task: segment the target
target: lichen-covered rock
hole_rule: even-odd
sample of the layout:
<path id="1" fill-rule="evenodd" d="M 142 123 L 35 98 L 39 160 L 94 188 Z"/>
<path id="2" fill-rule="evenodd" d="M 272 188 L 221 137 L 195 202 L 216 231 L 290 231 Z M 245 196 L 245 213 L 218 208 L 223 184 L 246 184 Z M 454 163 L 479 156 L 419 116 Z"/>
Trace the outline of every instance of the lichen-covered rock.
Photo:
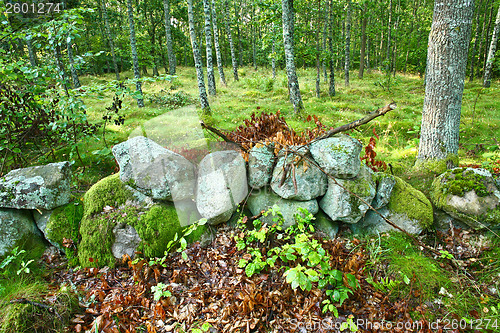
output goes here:
<path id="1" fill-rule="evenodd" d="M 385 206 L 389 203 L 392 191 L 396 183 L 394 176 L 388 174 L 382 173 L 376 173 L 377 191 L 374 199 L 371 205 L 376 209 L 381 208 Z"/>
<path id="2" fill-rule="evenodd" d="M 34 251 L 38 249 L 44 248 L 42 237 L 40 232 L 36 226 L 31 211 L 27 210 L 5 209 L 0 209 L 0 259 L 11 252 L 15 247 L 19 247 L 19 250 L 23 249 L 27 251 Z M 40 254 L 44 251 L 41 249 Z"/>
<path id="3" fill-rule="evenodd" d="M 39 210 L 41 211 L 34 210 L 33 214 L 36 224 L 45 237 L 45 239 L 61 251 L 65 252 L 70 264 L 77 264 L 75 255 L 76 253 L 76 247 L 80 239 L 79 230 L 80 222 L 83 216 L 83 205 L 79 202 L 73 202 L 49 211 Z M 63 246 L 65 237 L 69 242 L 68 247 Z"/>
<path id="4" fill-rule="evenodd" d="M 334 180 L 329 178 L 328 189 L 325 195 L 320 202 L 320 206 L 325 213 L 334 221 L 341 221 L 347 223 L 357 223 L 365 214 L 369 207 L 358 198 L 350 193 L 354 193 L 368 203 L 371 203 L 376 193 L 376 186 L 373 173 L 369 168 L 363 165 L 358 175 L 352 179 L 336 179 L 337 185 Z"/>
<path id="5" fill-rule="evenodd" d="M 310 146 L 310 151 L 314 159 L 327 173 L 336 178 L 343 179 L 348 179 L 356 177 L 360 170 L 361 164 L 359 156 L 362 148 L 361 143 L 357 140 L 346 135 L 340 135 L 314 142 Z"/>
<path id="6" fill-rule="evenodd" d="M 239 153 L 235 151 L 219 151 L 207 155 L 200 163 L 198 167 L 198 176 L 196 198 L 196 203 L 198 210 L 202 217 L 207 219 L 210 224 L 218 224 L 228 221 L 240 202 L 244 200 L 248 193 L 245 161 Z"/>
<path id="7" fill-rule="evenodd" d="M 256 145 L 250 150 L 248 160 L 248 183 L 250 187 L 257 189 L 268 185 L 270 181 L 272 174 L 275 157 L 274 154 L 272 145 Z"/>
<path id="8" fill-rule="evenodd" d="M 13 170 L 0 179 L 0 207 L 22 209 L 41 209 L 50 210 L 68 203 L 70 199 L 70 189 L 71 175 L 70 162 L 65 162 L 53 163 L 42 166 L 37 166 Z"/>
<path id="9" fill-rule="evenodd" d="M 424 230 L 432 226 L 433 222 L 433 210 L 432 205 L 425 195 L 398 177 L 394 176 L 395 181 L 396 181 L 388 204 L 377 211 L 401 228 L 412 234 L 419 234 Z M 358 223 L 349 226 L 353 232 L 361 234 L 371 234 L 397 230 L 391 226 L 379 215 L 370 209 Z"/>
<path id="10" fill-rule="evenodd" d="M 498 228 L 500 225 L 500 191 L 497 187 L 494 179 L 489 171 L 483 169 L 463 168 L 455 168 L 444 173 L 435 179 L 432 185 L 431 199 L 436 207 L 443 210 L 451 216 L 475 229 L 490 228 Z"/>
<path id="11" fill-rule="evenodd" d="M 451 228 L 449 227 L 464 229 L 470 229 L 470 226 L 467 225 L 452 217 L 448 214 L 440 209 L 434 209 L 434 227 L 435 229 L 443 232 L 447 232 Z"/>
<path id="12" fill-rule="evenodd" d="M 125 183 L 154 199 L 175 201 L 193 198 L 194 194 L 195 178 L 195 169 L 192 163 L 182 156 L 164 148 L 148 138 L 138 136 L 121 143 L 113 147 L 112 151 L 120 167 L 120 179 Z"/>
<path id="13" fill-rule="evenodd" d="M 248 197 L 247 205 L 253 215 L 257 215 L 262 211 L 267 211 L 275 205 L 278 206 L 281 213 L 284 219 L 284 223 L 283 227 L 286 228 L 292 225 L 296 224 L 295 215 L 297 214 L 301 214 L 298 209 L 301 208 L 305 209 L 313 215 L 318 213 L 319 207 L 316 199 L 306 201 L 286 200 L 272 192 L 268 187 L 254 192 Z M 259 219 L 263 222 L 271 224 L 273 223 L 273 215 L 267 215 Z"/>
<path id="14" fill-rule="evenodd" d="M 280 153 L 278 160 L 273 172 L 271 183 L 271 187 L 276 194 L 285 199 L 293 200 L 306 201 L 314 199 L 325 194 L 328 185 L 327 176 L 318 168 L 309 161 L 310 155 L 305 147 L 301 147 L 297 153 L 288 152 L 286 159 L 284 153 Z M 283 181 L 284 173 L 286 178 Z M 302 154 L 306 158 L 301 158 Z"/>
<path id="15" fill-rule="evenodd" d="M 333 239 L 335 238 L 339 230 L 339 223 L 330 219 L 323 211 L 319 210 L 319 211 L 315 216 L 314 225 L 317 231 L 318 231 L 326 235 L 328 238 Z"/>
<path id="16" fill-rule="evenodd" d="M 115 258 L 121 258 L 125 255 L 127 255 L 131 258 L 134 258 L 135 252 L 141 241 L 141 239 L 135 228 L 130 225 L 123 223 L 119 223 L 114 227 L 113 232 L 115 240 L 112 246 L 112 253 Z"/>
<path id="17" fill-rule="evenodd" d="M 132 242 L 123 242 L 124 237 L 118 239 L 121 244 L 115 244 L 115 254 L 119 255 L 139 252 L 146 257 L 159 257 L 163 255 L 169 241 L 173 239 L 176 233 L 181 233 L 184 229 L 180 223 L 175 205 L 171 203 L 157 203 L 149 204 L 147 200 L 139 200 L 132 189 L 121 182 L 119 175 L 116 174 L 103 179 L 92 186 L 84 196 L 83 200 L 84 210 L 84 215 L 80 225 L 81 242 L 78 247 L 78 254 L 80 265 L 84 267 L 94 266 L 114 266 L 116 258 L 112 251 L 116 241 L 116 234 L 120 234 L 120 229 L 127 231 L 132 230 L 126 226 L 132 227 L 137 233 L 140 239 L 140 243 Z M 202 236 L 207 227 L 202 226 L 195 233 L 191 234 L 189 240 L 193 241 Z"/>

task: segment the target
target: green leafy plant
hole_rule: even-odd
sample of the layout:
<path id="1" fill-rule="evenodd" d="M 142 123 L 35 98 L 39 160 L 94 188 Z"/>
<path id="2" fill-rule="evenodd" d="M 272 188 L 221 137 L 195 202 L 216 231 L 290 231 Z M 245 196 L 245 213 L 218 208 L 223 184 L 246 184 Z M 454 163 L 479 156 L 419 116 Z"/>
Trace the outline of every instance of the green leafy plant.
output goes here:
<path id="1" fill-rule="evenodd" d="M 155 301 L 159 301 L 162 297 L 165 298 L 172 296 L 171 292 L 168 290 L 167 289 L 168 285 L 166 285 L 160 282 L 156 285 L 151 287 L 151 292 L 153 293 L 153 297 Z"/>

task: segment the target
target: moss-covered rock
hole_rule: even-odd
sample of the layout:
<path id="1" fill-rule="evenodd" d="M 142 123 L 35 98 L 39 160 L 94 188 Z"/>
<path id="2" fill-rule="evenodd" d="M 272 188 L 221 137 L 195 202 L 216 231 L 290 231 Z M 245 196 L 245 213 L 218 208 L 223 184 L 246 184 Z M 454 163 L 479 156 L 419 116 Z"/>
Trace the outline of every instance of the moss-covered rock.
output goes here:
<path id="1" fill-rule="evenodd" d="M 433 181 L 431 193 L 431 199 L 436 207 L 443 210 L 451 216 L 475 229 L 490 228 L 498 228 L 500 225 L 500 191 L 497 187 L 494 179 L 489 171 L 483 169 L 461 168 L 457 168 L 444 173 Z"/>
<path id="2" fill-rule="evenodd" d="M 185 227 L 180 224 L 176 208 L 173 203 L 148 203 L 143 196 L 139 195 L 126 185 L 121 182 L 117 175 L 112 175 L 102 180 L 91 187 L 84 197 L 84 215 L 80 227 L 80 231 L 82 239 L 78 249 L 79 262 L 83 267 L 91 266 L 98 267 L 107 266 L 114 267 L 116 259 L 112 250 L 115 239 L 115 226 L 125 224 L 134 228 L 140 238 L 135 251 L 141 252 L 143 256 L 148 257 L 163 256 L 164 252 L 169 241 L 173 239 L 176 233 L 181 233 Z M 206 226 L 202 226 L 194 233 L 187 240 L 194 241 L 204 233 Z"/>

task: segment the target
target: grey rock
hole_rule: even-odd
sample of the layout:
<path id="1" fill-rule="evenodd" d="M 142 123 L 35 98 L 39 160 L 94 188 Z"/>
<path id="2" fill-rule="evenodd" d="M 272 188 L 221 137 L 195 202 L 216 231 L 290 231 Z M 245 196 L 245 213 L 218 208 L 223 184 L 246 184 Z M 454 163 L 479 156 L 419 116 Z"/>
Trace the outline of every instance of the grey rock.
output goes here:
<path id="1" fill-rule="evenodd" d="M 466 224 L 465 224 L 454 218 L 445 212 L 439 209 L 435 209 L 434 212 L 434 225 L 435 229 L 443 232 L 447 232 L 450 228 L 451 225 L 455 228 L 466 229 L 470 229 L 470 227 Z"/>
<path id="2" fill-rule="evenodd" d="M 373 201 L 372 206 L 376 209 L 382 208 L 388 204 L 394 187 L 396 183 L 394 176 L 388 174 L 382 173 L 377 173 L 376 175 L 378 183 L 377 188 L 377 192 Z"/>
<path id="3" fill-rule="evenodd" d="M 198 167 L 198 176 L 196 196 L 196 205 L 201 216 L 207 219 L 210 224 L 218 224 L 228 221 L 240 202 L 245 199 L 248 193 L 248 189 L 245 162 L 239 152 L 233 151 L 219 151 L 207 155 L 200 163 Z"/>
<path id="4" fill-rule="evenodd" d="M 0 179 L 0 207 L 22 209 L 41 209 L 50 210 L 68 203 L 70 199 L 70 187 L 71 177 L 70 162 L 65 162 L 53 163 L 42 166 L 37 166 L 13 170 Z"/>
<path id="5" fill-rule="evenodd" d="M 27 251 L 30 250 L 31 245 L 34 242 L 42 243 L 41 233 L 36 226 L 31 211 L 27 210 L 5 209 L 0 209 L 0 258 L 10 253 L 14 247 L 18 247 Z"/>
<path id="6" fill-rule="evenodd" d="M 292 225 L 296 224 L 295 215 L 300 213 L 298 209 L 301 208 L 305 209 L 313 215 L 317 213 L 319 209 L 317 201 L 315 199 L 307 201 L 286 200 L 272 192 L 269 188 L 264 188 L 259 191 L 255 191 L 248 197 L 247 205 L 253 215 L 257 215 L 262 211 L 267 211 L 274 206 L 278 206 L 281 213 L 284 219 L 284 223 L 283 227 L 286 228 Z M 271 224 L 273 223 L 273 215 L 269 215 L 261 218 L 260 221 Z"/>
<path id="7" fill-rule="evenodd" d="M 136 230 L 131 226 L 127 224 L 121 223 L 114 226 L 113 233 L 115 238 L 114 242 L 112 246 L 112 252 L 114 257 L 120 259 L 125 255 L 127 255 L 134 259 L 136 250 L 141 241 L 141 239 Z"/>
<path id="8" fill-rule="evenodd" d="M 492 228 L 496 228 L 500 227 L 500 190 L 497 188 L 496 183 L 490 172 L 484 169 L 462 168 L 456 168 L 447 171 L 435 179 L 433 183 L 430 197 L 434 205 L 438 208 L 444 211 L 452 217 L 466 224 L 475 229 Z M 459 194 L 455 192 L 457 188 L 463 188 L 463 193 Z"/>
<path id="9" fill-rule="evenodd" d="M 50 219 L 51 215 L 53 212 L 53 210 L 33 210 L 33 217 L 36 224 L 38 228 L 44 236 L 44 237 L 49 243 L 55 247 L 60 251 L 64 252 L 64 248 L 57 243 L 52 241 L 47 237 L 46 232 L 45 232 Z"/>
<path id="10" fill-rule="evenodd" d="M 280 153 L 278 157 L 278 161 L 274 169 L 271 182 L 271 187 L 275 193 L 285 199 L 304 201 L 314 199 L 325 194 L 327 187 L 327 176 L 313 164 L 309 161 L 310 155 L 305 147 L 301 147 L 297 153 L 288 153 L 285 159 L 284 153 Z M 286 176 L 285 181 L 281 184 L 285 170 Z M 300 157 L 304 154 L 305 158 Z"/>
<path id="11" fill-rule="evenodd" d="M 379 215 L 370 209 L 359 223 L 348 225 L 355 234 L 371 234 L 382 233 L 392 231 L 400 231 L 390 225 Z M 388 209 L 386 206 L 378 210 L 380 214 L 381 214 L 395 224 L 411 234 L 418 235 L 424 230 L 418 220 L 411 219 L 405 214 L 397 213 Z"/>
<path id="12" fill-rule="evenodd" d="M 339 223 L 330 219 L 324 212 L 320 210 L 315 216 L 314 224 L 316 228 L 316 230 L 326 235 L 328 238 L 333 239 L 335 238 L 339 230 Z"/>
<path id="13" fill-rule="evenodd" d="M 372 171 L 367 166 L 363 165 L 360 172 L 356 178 L 348 180 L 340 179 L 336 179 L 338 186 L 333 179 L 329 179 L 328 190 L 320 202 L 320 206 L 327 215 L 334 221 L 341 221 L 347 223 L 356 223 L 362 218 L 369 207 L 358 198 L 348 192 L 348 190 L 355 194 L 368 203 L 371 203 L 376 193 L 376 189 Z"/>
<path id="14" fill-rule="evenodd" d="M 148 138 L 138 136 L 121 143 L 113 147 L 112 151 L 120 167 L 120 179 L 144 194 L 158 200 L 169 200 L 173 201 L 182 200 L 193 198 L 194 194 L 195 180 L 195 168 L 192 163 L 182 156 L 164 148 Z"/>
<path id="15" fill-rule="evenodd" d="M 317 141 L 310 145 L 310 151 L 314 159 L 327 173 L 336 178 L 343 179 L 347 179 L 356 177 L 360 170 L 361 162 L 359 157 L 362 147 L 361 143 L 357 140 L 346 135 L 337 136 Z"/>
<path id="16" fill-rule="evenodd" d="M 249 153 L 248 164 L 248 183 L 250 187 L 257 189 L 268 185 L 270 181 L 272 174 L 275 158 L 272 145 L 267 145 L 265 146 L 255 146 L 251 149 Z"/>

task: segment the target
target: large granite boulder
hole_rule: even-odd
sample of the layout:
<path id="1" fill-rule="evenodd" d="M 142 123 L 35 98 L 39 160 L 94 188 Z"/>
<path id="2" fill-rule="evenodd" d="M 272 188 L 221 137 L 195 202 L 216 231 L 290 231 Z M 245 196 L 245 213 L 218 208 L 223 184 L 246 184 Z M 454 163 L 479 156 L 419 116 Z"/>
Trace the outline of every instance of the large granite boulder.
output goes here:
<path id="1" fill-rule="evenodd" d="M 83 216 L 80 226 L 81 241 L 78 247 L 78 255 L 80 266 L 87 267 L 92 266 L 97 267 L 108 266 L 113 267 L 116 260 L 124 254 L 134 254 L 137 250 L 145 257 L 162 257 L 169 241 L 173 239 L 176 233 L 180 235 L 185 228 L 180 222 L 179 216 L 174 203 L 159 203 L 147 198 L 122 182 L 117 174 L 105 178 L 92 186 L 83 197 Z M 202 226 L 189 236 L 188 241 L 198 240 L 206 230 L 206 226 Z M 187 218 L 194 221 L 194 218 Z"/>
<path id="2" fill-rule="evenodd" d="M 256 145 L 250 150 L 248 160 L 248 183 L 251 188 L 257 189 L 268 185 L 270 181 L 272 175 L 273 167 L 275 159 L 273 148 L 271 145 Z"/>
<path id="3" fill-rule="evenodd" d="M 9 254 L 15 247 L 29 251 L 33 251 L 44 248 L 42 237 L 40 232 L 36 226 L 31 211 L 27 210 L 7 209 L 0 209 L 0 259 Z M 40 254 L 44 251 L 41 249 Z"/>
<path id="4" fill-rule="evenodd" d="M 298 148 L 297 153 L 289 152 L 286 157 L 283 152 L 279 154 L 277 163 L 274 169 L 271 182 L 271 187 L 273 191 L 284 199 L 306 201 L 314 199 L 325 194 L 328 185 L 327 176 L 310 161 L 311 157 L 306 147 Z M 289 147 L 293 151 L 294 147 Z"/>
<path id="5" fill-rule="evenodd" d="M 244 200 L 248 193 L 245 161 L 239 152 L 235 151 L 219 151 L 207 155 L 200 163 L 198 167 L 198 177 L 196 197 L 196 203 L 198 210 L 202 217 L 207 219 L 210 224 L 218 224 L 228 221 L 236 209 L 240 202 Z"/>
<path id="6" fill-rule="evenodd" d="M 433 222 L 433 208 L 431 202 L 427 199 L 423 193 L 417 190 L 407 183 L 398 177 L 393 176 L 395 183 L 388 204 L 377 210 L 379 213 L 399 227 L 412 234 L 420 234 L 423 230 L 432 226 Z M 367 234 L 381 233 L 397 229 L 389 225 L 380 215 L 370 209 L 364 217 L 356 224 L 348 225 L 354 233 Z"/>
<path id="7" fill-rule="evenodd" d="M 41 209 L 50 210 L 68 203 L 70 199 L 70 191 L 71 175 L 70 162 L 65 162 L 53 163 L 42 166 L 37 166 L 13 170 L 0 179 L 0 207 L 20 209 Z"/>
<path id="8" fill-rule="evenodd" d="M 435 179 L 432 185 L 431 196 L 431 200 L 437 208 L 441 209 L 454 218 L 466 224 L 475 229 L 490 228 L 498 228 L 500 225 L 500 190 L 490 172 L 484 169 L 462 168 L 455 168 L 444 173 Z"/>
<path id="9" fill-rule="evenodd" d="M 306 209 L 309 213 L 314 214 L 318 213 L 319 207 L 316 199 L 306 201 L 286 200 L 272 192 L 268 187 L 254 192 L 248 197 L 247 206 L 253 215 L 257 215 L 262 211 L 267 211 L 271 208 L 276 205 L 284 218 L 284 223 L 283 227 L 286 228 L 296 223 L 295 214 L 301 214 L 298 209 L 301 208 Z M 261 217 L 260 220 L 265 223 L 273 224 L 273 216 L 271 215 Z"/>
<path id="10" fill-rule="evenodd" d="M 328 138 L 314 142 L 310 146 L 310 151 L 314 159 L 327 173 L 336 178 L 343 179 L 348 179 L 356 177 L 360 171 L 361 163 L 359 156 L 362 148 L 361 143 L 357 140 L 346 135 L 341 135 L 329 138 Z"/>
<path id="11" fill-rule="evenodd" d="M 194 197 L 195 179 L 195 169 L 194 165 L 182 156 L 164 148 L 146 137 L 138 136 L 121 143 L 113 147 L 112 151 L 120 167 L 120 179 L 125 183 L 154 199 L 175 201 L 189 199 Z"/>
<path id="12" fill-rule="evenodd" d="M 333 220 L 352 224 L 358 222 L 365 214 L 369 207 L 355 195 L 358 196 L 366 202 L 370 204 L 375 196 L 376 192 L 375 176 L 369 168 L 363 165 L 358 175 L 352 179 L 334 179 L 329 179 L 328 189 L 325 195 L 320 202 L 320 206 L 325 213 Z"/>

